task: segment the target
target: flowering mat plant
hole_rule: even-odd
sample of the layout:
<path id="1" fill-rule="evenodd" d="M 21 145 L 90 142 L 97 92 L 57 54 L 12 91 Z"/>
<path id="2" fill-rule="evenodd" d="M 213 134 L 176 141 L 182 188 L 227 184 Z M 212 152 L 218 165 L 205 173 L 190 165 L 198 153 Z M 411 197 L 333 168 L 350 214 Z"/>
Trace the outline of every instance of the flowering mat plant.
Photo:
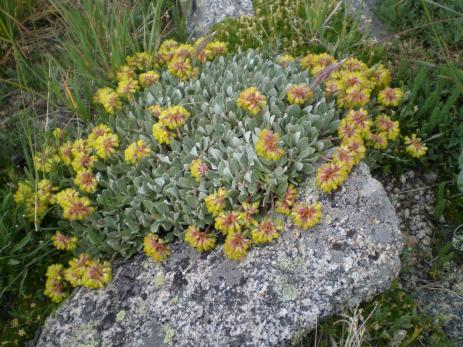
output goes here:
<path id="1" fill-rule="evenodd" d="M 164 41 L 155 54 L 139 53 L 127 58 L 127 64 L 119 69 L 114 85 L 97 90 L 95 101 L 101 108 L 100 123 L 90 125 L 79 133 L 55 128 L 52 141 L 34 156 L 34 164 L 42 179 L 21 182 L 15 195 L 16 202 L 24 205 L 31 220 L 38 222 L 49 213 L 60 215 L 59 231 L 53 236 L 53 243 L 60 250 L 73 252 L 75 256 L 68 265 L 54 264 L 48 268 L 45 293 L 56 303 L 66 297 L 69 287 L 82 286 L 101 289 L 111 278 L 111 264 L 105 260 L 116 256 L 129 257 L 142 249 L 155 261 L 161 262 L 171 255 L 170 242 L 181 238 L 200 252 L 207 252 L 223 241 L 225 256 L 241 261 L 250 247 L 271 242 L 283 232 L 285 217 L 302 230 L 309 230 L 323 218 L 323 206 L 317 201 L 297 202 L 297 184 L 313 174 L 320 190 L 328 194 L 336 190 L 365 155 L 367 148 L 385 149 L 392 143 L 400 143 L 411 156 L 420 157 L 426 153 L 427 148 L 416 135 L 402 138 L 394 115 L 404 96 L 402 89 L 390 87 L 391 75 L 382 65 L 368 66 L 354 57 L 338 62 L 328 54 L 309 54 L 299 59 L 286 55 L 274 59 L 252 51 L 228 55 L 225 43 L 200 39 L 192 45 L 178 43 L 172 40 Z"/>

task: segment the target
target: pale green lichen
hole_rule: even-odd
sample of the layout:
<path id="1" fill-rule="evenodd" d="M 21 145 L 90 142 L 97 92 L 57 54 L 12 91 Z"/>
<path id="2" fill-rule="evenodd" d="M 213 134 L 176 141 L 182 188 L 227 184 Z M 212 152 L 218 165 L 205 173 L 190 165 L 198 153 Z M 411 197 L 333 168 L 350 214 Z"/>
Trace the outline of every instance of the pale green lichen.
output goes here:
<path id="1" fill-rule="evenodd" d="M 176 296 L 171 299 L 171 303 L 174 305 L 178 304 L 179 300 L 178 296 Z"/>
<path id="2" fill-rule="evenodd" d="M 164 276 L 162 272 L 159 272 L 155 275 L 154 280 L 155 288 L 157 289 L 163 286 L 165 280 Z"/>
<path id="3" fill-rule="evenodd" d="M 124 310 L 122 310 L 118 312 L 116 316 L 116 321 L 120 322 L 120 321 L 124 320 L 124 319 L 126 315 L 126 311 Z"/>
<path id="4" fill-rule="evenodd" d="M 147 304 L 146 306 L 145 302 L 141 302 L 138 307 L 137 312 L 138 315 L 144 316 L 146 314 L 147 310 Z"/>
<path id="5" fill-rule="evenodd" d="M 164 338 L 163 342 L 168 345 L 172 345 L 172 341 L 175 334 L 175 332 L 173 328 L 170 325 L 166 324 L 162 326 L 162 329 L 164 333 Z"/>
<path id="6" fill-rule="evenodd" d="M 66 343 L 66 344 L 71 346 L 92 347 L 96 347 L 98 342 L 94 340 L 96 339 L 91 338 L 90 340 L 85 341 L 85 343 L 82 343 L 82 337 L 85 336 L 87 337 L 96 335 L 95 334 L 95 329 L 93 323 L 89 323 L 85 324 L 81 324 L 76 327 L 76 331 Z"/>
<path id="7" fill-rule="evenodd" d="M 324 224 L 328 225 L 332 223 L 333 221 L 333 219 L 331 215 L 326 214 L 323 221 L 324 223 Z"/>
<path id="8" fill-rule="evenodd" d="M 297 287 L 292 284 L 285 278 L 279 276 L 275 279 L 275 283 L 280 294 L 285 301 L 289 301 L 297 299 L 300 293 L 300 291 Z"/>

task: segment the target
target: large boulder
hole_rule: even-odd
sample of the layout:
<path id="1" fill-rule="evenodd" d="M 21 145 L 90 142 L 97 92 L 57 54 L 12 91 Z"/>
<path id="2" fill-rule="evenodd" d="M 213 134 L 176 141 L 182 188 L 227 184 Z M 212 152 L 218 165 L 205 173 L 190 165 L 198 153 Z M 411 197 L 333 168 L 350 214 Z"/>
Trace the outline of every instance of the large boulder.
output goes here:
<path id="1" fill-rule="evenodd" d="M 192 37 L 196 37 L 207 34 L 211 26 L 227 18 L 231 18 L 249 15 L 253 15 L 253 11 L 252 0 L 195 0 L 188 2 L 191 6 L 188 12 L 189 12 L 187 23 L 187 29 Z"/>
<path id="2" fill-rule="evenodd" d="M 323 203 L 325 218 L 317 227 L 305 232 L 295 227 L 288 221 L 280 239 L 269 245 L 253 248 L 242 262 L 231 261 L 224 257 L 222 247 L 205 254 L 199 254 L 184 243 L 175 243 L 173 256 L 162 264 L 156 264 L 142 254 L 114 268 L 114 280 L 105 288 L 100 290 L 79 289 L 47 320 L 37 346 L 253 346 L 274 346 L 287 345 L 314 327 L 324 317 L 335 314 L 343 308 L 368 300 L 388 287 L 399 272 L 402 241 L 395 212 L 381 184 L 372 178 L 366 165 L 361 164 L 352 173 L 341 189 L 332 195 L 318 194 L 312 178 L 300 187 L 302 200 L 317 198 Z"/>

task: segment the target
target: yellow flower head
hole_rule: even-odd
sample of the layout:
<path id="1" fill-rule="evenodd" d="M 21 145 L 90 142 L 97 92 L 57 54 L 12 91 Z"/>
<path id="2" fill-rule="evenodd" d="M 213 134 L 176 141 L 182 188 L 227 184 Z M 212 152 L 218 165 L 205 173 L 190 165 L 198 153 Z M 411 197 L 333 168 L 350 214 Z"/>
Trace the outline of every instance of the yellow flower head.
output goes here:
<path id="1" fill-rule="evenodd" d="M 161 144 L 170 144 L 175 136 L 175 134 L 167 129 L 167 128 L 160 123 L 155 123 L 152 128 L 152 132 L 153 136 L 158 143 Z"/>
<path id="2" fill-rule="evenodd" d="M 348 72 L 342 76 L 341 83 L 343 84 L 345 88 L 356 87 L 360 89 L 367 88 L 371 87 L 371 83 L 362 73 L 358 72 Z"/>
<path id="3" fill-rule="evenodd" d="M 146 70 L 150 68 L 153 62 L 152 63 L 152 58 L 148 52 L 139 52 L 131 56 L 129 56 L 126 58 L 128 66 L 134 69 L 137 69 L 142 71 Z"/>
<path id="4" fill-rule="evenodd" d="M 258 155 L 267 160 L 278 161 L 285 152 L 284 150 L 280 145 L 280 139 L 279 134 L 273 133 L 271 130 L 264 129 L 259 132 L 258 139 L 255 146 L 256 152 Z"/>
<path id="5" fill-rule="evenodd" d="M 350 150 L 346 145 L 342 145 L 338 147 L 337 147 L 335 151 L 333 156 L 333 160 L 334 162 L 344 166 L 349 170 L 353 167 L 356 163 L 355 153 Z"/>
<path id="6" fill-rule="evenodd" d="M 370 129 L 372 123 L 368 115 L 368 112 L 362 108 L 358 110 L 350 110 L 347 114 L 345 120 L 346 118 L 346 123 L 352 124 L 358 129 L 361 131 L 361 135 L 365 136 L 369 133 Z M 352 137 L 351 135 L 347 138 Z M 352 135 L 355 136 L 356 134 Z"/>
<path id="7" fill-rule="evenodd" d="M 91 205 L 90 200 L 86 197 L 80 197 L 69 200 L 69 205 L 63 208 L 63 218 L 71 221 L 74 220 L 82 220 L 93 213 L 95 209 Z"/>
<path id="8" fill-rule="evenodd" d="M 221 232 L 226 235 L 230 233 L 237 232 L 241 231 L 241 226 L 243 223 L 240 213 L 232 211 L 233 212 L 221 212 L 215 219 L 215 228 Z"/>
<path id="9" fill-rule="evenodd" d="M 160 262 L 164 261 L 167 257 L 171 255 L 171 250 L 169 245 L 162 239 L 154 233 L 150 233 L 144 237 L 144 252 L 155 261 Z"/>
<path id="10" fill-rule="evenodd" d="M 56 154 L 55 150 L 51 147 L 47 147 L 41 152 L 37 152 L 33 157 L 33 162 L 36 169 L 45 173 L 49 173 L 54 171 L 60 162 L 60 156 Z"/>
<path id="11" fill-rule="evenodd" d="M 139 84 L 138 80 L 132 79 L 127 79 L 119 81 L 116 92 L 118 96 L 123 97 L 128 99 L 132 97 L 133 94 L 139 90 Z"/>
<path id="12" fill-rule="evenodd" d="M 54 139 L 59 140 L 63 138 L 64 134 L 64 133 L 63 129 L 59 128 L 54 128 L 52 132 L 52 134 L 54 138 Z"/>
<path id="13" fill-rule="evenodd" d="M 81 191 L 88 193 L 92 193 L 96 191 L 97 187 L 97 183 L 96 179 L 91 170 L 87 169 L 82 169 L 84 170 L 77 171 L 76 177 L 73 179 L 74 184 L 78 186 Z"/>
<path id="14" fill-rule="evenodd" d="M 324 70 L 330 66 L 331 65 L 336 63 L 336 62 L 335 58 L 330 55 L 326 53 L 323 53 L 315 55 L 314 59 L 314 63 L 312 67 L 310 68 L 310 72 L 314 75 Z"/>
<path id="15" fill-rule="evenodd" d="M 187 111 L 184 107 L 179 105 L 169 106 L 161 111 L 159 118 L 160 123 L 164 126 L 172 130 L 182 127 L 190 116 L 190 112 Z"/>
<path id="16" fill-rule="evenodd" d="M 387 87 L 385 89 L 381 90 L 378 94 L 378 100 L 382 105 L 387 106 L 398 106 L 402 99 L 404 95 L 403 91 L 399 88 L 395 88 Z"/>
<path id="17" fill-rule="evenodd" d="M 311 70 L 316 64 L 316 55 L 312 54 L 313 53 L 309 53 L 301 59 L 301 65 L 302 69 L 307 70 L 305 69 Z"/>
<path id="18" fill-rule="evenodd" d="M 377 87 L 383 88 L 389 86 L 391 82 L 392 77 L 390 71 L 386 69 L 382 64 L 376 67 L 375 67 L 370 70 L 370 79 L 375 83 Z"/>
<path id="19" fill-rule="evenodd" d="M 72 143 L 72 147 L 71 152 L 73 156 L 76 156 L 84 154 L 90 154 L 92 150 L 91 146 L 90 145 L 87 140 L 83 139 L 78 139 Z"/>
<path id="20" fill-rule="evenodd" d="M 112 276 L 112 270 L 110 264 L 107 262 L 100 262 L 92 260 L 87 263 L 85 269 L 82 276 L 82 285 L 94 289 L 98 289 L 102 288 L 111 280 Z"/>
<path id="21" fill-rule="evenodd" d="M 408 154 L 415 158 L 419 158 L 425 155 L 428 149 L 428 147 L 423 144 L 421 139 L 416 136 L 416 134 L 412 134 L 411 137 L 406 136 L 404 137 L 404 141 L 407 146 L 406 150 Z"/>
<path id="22" fill-rule="evenodd" d="M 174 56 L 167 65 L 168 71 L 173 75 L 179 78 L 180 80 L 185 81 L 196 78 L 199 72 L 198 68 L 193 68 L 190 58 L 186 58 L 178 56 Z"/>
<path id="23" fill-rule="evenodd" d="M 241 92 L 237 100 L 237 105 L 247 111 L 254 115 L 261 113 L 267 105 L 267 100 L 266 96 L 261 94 L 256 87 L 250 87 Z"/>
<path id="24" fill-rule="evenodd" d="M 86 270 L 88 265 L 90 265 L 93 261 L 89 255 L 85 253 L 81 253 L 78 258 L 74 258 L 69 261 L 69 266 L 64 272 L 64 277 L 66 281 L 67 281 L 74 287 L 82 285 L 83 276 Z"/>
<path id="25" fill-rule="evenodd" d="M 369 89 L 363 89 L 356 86 L 348 87 L 345 92 L 341 100 L 342 101 L 340 106 L 347 108 L 363 107 L 369 102 L 370 98 L 371 90 Z"/>
<path id="26" fill-rule="evenodd" d="M 284 54 L 284 55 L 279 56 L 277 62 L 278 60 L 278 64 L 285 68 L 287 68 L 288 67 L 290 63 L 295 61 L 295 59 L 293 56 L 288 54 Z"/>
<path id="27" fill-rule="evenodd" d="M 318 224 L 320 220 L 322 215 L 321 211 L 322 207 L 321 203 L 317 202 L 310 204 L 301 202 L 296 204 L 292 209 L 291 214 L 292 219 L 294 224 L 304 230 L 306 230 Z"/>
<path id="28" fill-rule="evenodd" d="M 364 158 L 366 150 L 363 139 L 360 137 L 354 137 L 347 139 L 342 142 L 342 145 L 345 146 L 354 154 L 355 164 L 357 164 Z"/>
<path id="29" fill-rule="evenodd" d="M 59 250 L 62 250 L 71 251 L 75 249 L 77 245 L 78 239 L 76 238 L 78 237 L 65 235 L 58 231 L 52 236 L 52 241 L 54 246 Z"/>
<path id="30" fill-rule="evenodd" d="M 190 170 L 191 176 L 195 178 L 197 182 L 200 182 L 202 176 L 203 177 L 208 172 L 208 168 L 207 164 L 206 164 L 199 159 L 196 159 L 191 162 L 190 166 Z"/>
<path id="31" fill-rule="evenodd" d="M 171 60 L 171 59 L 175 54 L 175 50 L 179 45 L 179 43 L 174 40 L 168 39 L 170 40 L 165 40 L 161 45 L 159 49 L 159 54 L 163 62 L 167 62 Z"/>
<path id="32" fill-rule="evenodd" d="M 342 89 L 343 89 L 343 86 L 341 81 L 333 79 L 330 79 L 325 82 L 325 93 L 330 96 L 334 95 L 335 94 Z"/>
<path id="33" fill-rule="evenodd" d="M 112 133 L 108 134 L 106 134 L 98 138 L 95 142 L 95 149 L 97 154 L 99 158 L 105 159 L 109 158 L 112 154 L 114 154 L 119 146 L 119 139 L 117 135 Z"/>
<path id="34" fill-rule="evenodd" d="M 96 102 L 102 105 L 107 113 L 112 114 L 117 110 L 121 108 L 122 108 L 122 103 L 119 98 L 117 93 L 111 88 L 107 87 L 103 88 L 102 88 L 97 91 L 94 98 Z"/>
<path id="35" fill-rule="evenodd" d="M 226 189 L 222 188 L 220 188 L 220 189 L 204 198 L 205 202 L 208 212 L 212 214 L 213 216 L 217 216 L 225 207 L 226 201 L 227 196 L 228 198 L 228 193 Z"/>
<path id="36" fill-rule="evenodd" d="M 130 163 L 136 163 L 138 162 L 144 158 L 149 157 L 151 154 L 151 150 L 148 143 L 147 143 L 143 140 L 139 140 L 131 144 L 126 148 L 124 153 L 125 161 L 126 161 Z"/>
<path id="37" fill-rule="evenodd" d="M 112 131 L 107 125 L 103 124 L 99 124 L 99 125 L 93 128 L 87 139 L 86 145 L 87 144 L 92 147 L 95 147 L 96 143 L 97 140 L 101 137 L 105 135 L 113 133 L 112 132 Z"/>
<path id="38" fill-rule="evenodd" d="M 131 79 L 135 79 L 136 78 L 136 74 L 133 67 L 126 65 L 122 65 L 116 73 L 116 79 L 119 81 Z"/>
<path id="39" fill-rule="evenodd" d="M 386 132 L 378 132 L 376 133 L 370 132 L 368 138 L 368 143 L 374 148 L 379 150 L 383 150 L 387 148 L 388 144 L 388 136 Z"/>
<path id="40" fill-rule="evenodd" d="M 340 121 L 340 123 L 338 129 L 338 135 L 341 140 L 346 140 L 353 137 L 358 137 L 362 135 L 362 129 L 361 129 L 355 125 L 357 124 L 353 122 L 349 119 L 345 118 Z"/>
<path id="41" fill-rule="evenodd" d="M 82 153 L 83 154 L 81 154 L 76 155 L 71 163 L 72 168 L 77 172 L 80 171 L 93 168 L 94 164 L 97 160 L 97 157 L 94 155 L 90 155 Z"/>
<path id="42" fill-rule="evenodd" d="M 139 82 L 142 87 L 149 87 L 153 85 L 159 80 L 160 76 L 156 71 L 151 70 L 141 74 L 139 76 Z"/>
<path id="43" fill-rule="evenodd" d="M 72 157 L 72 142 L 67 142 L 63 144 L 62 144 L 59 149 L 61 161 L 62 161 L 64 165 L 69 166 L 71 165 Z"/>
<path id="44" fill-rule="evenodd" d="M 75 190 L 70 188 L 68 188 L 56 193 L 54 199 L 55 203 L 64 208 L 69 206 L 70 202 L 74 199 L 79 197 L 79 193 Z"/>
<path id="45" fill-rule="evenodd" d="M 52 278 L 61 279 L 63 276 L 63 265 L 61 264 L 53 264 L 49 266 L 48 266 L 46 274 L 47 279 L 48 278 Z"/>
<path id="46" fill-rule="evenodd" d="M 187 58 L 191 58 L 193 57 L 195 52 L 195 48 L 192 45 L 188 44 L 181 44 L 176 48 L 174 49 L 175 55 L 175 57 L 179 57 L 184 59 Z"/>
<path id="47" fill-rule="evenodd" d="M 242 206 L 242 212 L 240 212 L 240 218 L 244 226 L 249 227 L 253 225 L 257 224 L 257 222 L 254 217 L 258 212 L 258 207 L 259 203 L 257 202 L 253 203 L 243 202 Z"/>
<path id="48" fill-rule="evenodd" d="M 64 280 L 52 277 L 51 277 L 46 279 L 45 285 L 45 289 L 44 294 L 49 297 L 52 301 L 58 303 L 62 301 L 67 295 L 67 294 L 64 287 Z"/>
<path id="49" fill-rule="evenodd" d="M 227 44 L 225 42 L 219 41 L 210 41 L 206 46 L 205 50 L 207 58 L 210 60 L 218 56 L 227 54 L 228 52 Z"/>
<path id="50" fill-rule="evenodd" d="M 326 192 L 330 192 L 338 188 L 344 181 L 347 177 L 348 173 L 348 170 L 344 163 L 338 162 L 333 162 L 324 164 L 317 170 L 316 182 L 322 191 Z"/>
<path id="51" fill-rule="evenodd" d="M 387 139 L 391 140 L 395 140 L 398 136 L 400 132 L 399 126 L 399 122 L 398 121 L 394 121 L 389 117 L 386 115 L 379 115 L 375 120 L 375 124 L 377 128 L 380 132 L 382 132 L 386 133 Z"/>
<path id="52" fill-rule="evenodd" d="M 157 105 L 151 105 L 147 107 L 147 109 L 155 118 L 159 118 L 163 109 L 161 106 L 162 105 L 155 104 Z"/>
<path id="53" fill-rule="evenodd" d="M 30 182 L 26 181 L 24 182 L 20 182 L 18 183 L 18 187 L 14 195 L 14 201 L 18 204 L 23 203 L 30 199 L 33 195 L 33 191 Z"/>
<path id="54" fill-rule="evenodd" d="M 292 207 L 296 200 L 297 196 L 297 190 L 293 185 L 289 185 L 287 190 L 285 194 L 282 199 L 277 201 L 275 205 L 275 211 L 278 213 L 288 216 L 290 213 L 290 208 Z"/>
<path id="55" fill-rule="evenodd" d="M 252 231 L 252 238 L 255 243 L 268 243 L 280 236 L 280 233 L 284 228 L 282 221 L 278 219 L 266 218 L 255 228 Z"/>
<path id="56" fill-rule="evenodd" d="M 368 67 L 367 66 L 367 65 L 358 59 L 351 57 L 353 58 L 349 58 L 343 63 L 342 68 L 342 69 L 347 71 L 350 72 L 355 72 L 366 71 Z"/>
<path id="57" fill-rule="evenodd" d="M 311 100 L 313 96 L 313 92 L 308 85 L 304 84 L 299 84 L 295 85 L 291 85 L 288 90 L 287 93 L 287 98 L 289 103 L 292 104 L 297 104 L 302 105 Z"/>
<path id="58" fill-rule="evenodd" d="M 232 233 L 229 233 L 226 238 L 224 246 L 224 252 L 226 256 L 230 259 L 235 260 L 241 260 L 244 258 L 251 243 L 251 241 L 243 236 L 240 232 L 236 232 Z"/>
<path id="59" fill-rule="evenodd" d="M 212 233 L 208 233 L 199 229 L 195 226 L 189 226 L 185 233 L 185 241 L 191 246 L 197 249 L 199 252 L 208 251 L 214 248 L 216 243 L 216 237 Z"/>

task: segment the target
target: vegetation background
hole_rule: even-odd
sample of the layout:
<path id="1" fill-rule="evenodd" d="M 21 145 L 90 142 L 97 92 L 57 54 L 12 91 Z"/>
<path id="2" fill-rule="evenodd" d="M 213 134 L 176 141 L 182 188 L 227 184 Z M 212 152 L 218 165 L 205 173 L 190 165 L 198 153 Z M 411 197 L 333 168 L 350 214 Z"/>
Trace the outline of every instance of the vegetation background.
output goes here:
<path id="1" fill-rule="evenodd" d="M 55 230 L 53 220 L 46 220 L 39 226 L 26 220 L 22 209 L 16 206 L 11 195 L 20 176 L 33 177 L 37 175 L 30 158 L 47 140 L 47 131 L 56 127 L 78 127 L 87 122 L 99 118 L 91 103 L 94 91 L 109 82 L 127 55 L 143 50 L 154 52 L 162 39 L 169 38 L 186 41 L 185 18 L 176 1 L 120 0 L 86 0 L 70 1 L 40 0 L 3 0 L 0 4 L 0 127 L 0 258 L 0 340 L 2 345 L 24 345 L 33 338 L 43 321 L 56 307 L 43 296 L 44 276 L 47 265 L 67 260 L 51 246 L 50 237 Z M 401 157 L 398 152 L 374 153 L 368 158 L 369 165 L 383 175 L 397 176 L 411 169 L 419 172 L 433 170 L 438 176 L 434 189 L 437 199 L 433 218 L 436 226 L 432 255 L 420 260 L 428 265 L 422 279 L 433 282 L 445 277 L 450 265 L 462 266 L 463 236 L 459 228 L 463 223 L 463 3 L 459 0 L 389 0 L 379 1 L 373 11 L 394 35 L 374 43 L 363 30 L 358 15 L 340 1 L 330 0 L 254 0 L 255 16 L 224 21 L 214 28 L 217 38 L 228 42 L 231 51 L 241 48 L 254 48 L 275 53 L 304 54 L 308 51 L 327 52 L 339 58 L 352 54 L 370 64 L 380 62 L 393 69 L 395 81 L 411 92 L 398 117 L 405 133 L 418 128 L 430 149 L 425 159 L 420 162 Z M 444 320 L 427 315 L 415 301 L 413 292 L 406 290 L 399 279 L 391 289 L 368 303 L 321 323 L 317 330 L 301 340 L 300 346 L 408 346 L 444 346 L 453 344 L 443 329 Z M 415 250 L 406 249 L 404 258 Z"/>

